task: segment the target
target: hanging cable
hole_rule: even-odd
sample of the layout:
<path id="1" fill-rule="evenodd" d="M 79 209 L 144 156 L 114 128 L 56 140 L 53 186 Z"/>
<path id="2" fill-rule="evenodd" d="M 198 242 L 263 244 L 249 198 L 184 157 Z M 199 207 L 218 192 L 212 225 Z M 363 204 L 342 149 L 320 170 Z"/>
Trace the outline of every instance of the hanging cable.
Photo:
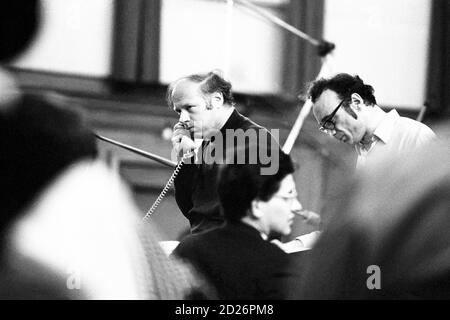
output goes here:
<path id="1" fill-rule="evenodd" d="M 227 46 L 226 44 L 225 48 L 224 67 L 223 68 L 224 73 L 228 76 L 230 74 L 231 60 L 231 54 L 233 46 L 232 44 L 233 36 L 233 22 L 234 4 L 234 0 L 227 0 L 226 7 L 226 40 Z"/>
<path id="2" fill-rule="evenodd" d="M 247 8 L 256 13 L 270 22 L 288 31 L 313 45 L 317 47 L 319 55 L 323 57 L 330 53 L 335 47 L 333 43 L 323 40 L 319 40 L 312 37 L 291 25 L 274 15 L 269 13 L 247 0 L 233 0 L 237 3 Z"/>
<path id="3" fill-rule="evenodd" d="M 335 49 L 335 45 L 333 43 L 323 40 L 319 40 L 312 37 L 298 29 L 272 14 L 269 13 L 247 0 L 233 0 L 234 2 L 247 8 L 261 16 L 272 23 L 288 31 L 313 45 L 317 47 L 318 55 L 322 57 L 322 67 L 316 79 L 323 77 L 331 73 L 326 69 L 330 69 L 329 54 Z M 304 122 L 312 107 L 312 102 L 308 99 L 304 104 L 300 111 L 298 116 L 294 124 L 282 149 L 284 152 L 289 154 L 293 147 L 297 139 Z"/>

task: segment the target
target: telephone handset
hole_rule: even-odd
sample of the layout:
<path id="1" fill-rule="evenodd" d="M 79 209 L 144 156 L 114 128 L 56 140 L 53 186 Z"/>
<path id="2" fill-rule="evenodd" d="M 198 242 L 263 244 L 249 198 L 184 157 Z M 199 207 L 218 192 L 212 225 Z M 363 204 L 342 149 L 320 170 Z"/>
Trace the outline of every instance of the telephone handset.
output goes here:
<path id="1" fill-rule="evenodd" d="M 195 155 L 195 151 L 194 153 L 195 147 L 195 143 L 192 138 L 186 137 L 188 136 L 183 136 L 180 143 L 179 150 L 183 150 L 183 154 L 182 158 L 184 158 L 186 159 L 191 157 Z"/>
<path id="2" fill-rule="evenodd" d="M 179 142 L 177 143 L 180 144 L 176 147 L 176 150 L 182 150 L 183 154 L 181 158 L 177 164 L 172 174 L 167 182 L 165 186 L 151 207 L 147 212 L 143 218 L 144 221 L 151 215 L 152 215 L 161 202 L 172 185 L 180 170 L 183 165 L 187 159 L 195 155 L 195 143 L 193 140 L 193 136 L 188 129 L 187 123 L 179 122 L 174 126 L 174 136 L 177 129 L 181 131 L 181 137 L 177 138 Z M 188 137 L 186 133 L 190 135 Z"/>

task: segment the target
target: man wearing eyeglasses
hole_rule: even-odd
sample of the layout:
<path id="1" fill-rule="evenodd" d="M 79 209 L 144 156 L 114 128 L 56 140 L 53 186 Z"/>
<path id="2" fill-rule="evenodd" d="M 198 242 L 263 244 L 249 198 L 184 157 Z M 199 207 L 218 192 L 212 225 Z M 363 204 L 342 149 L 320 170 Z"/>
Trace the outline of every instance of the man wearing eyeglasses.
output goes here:
<path id="1" fill-rule="evenodd" d="M 389 112 L 383 111 L 377 104 L 372 86 L 365 84 L 359 76 L 353 76 L 345 73 L 341 73 L 329 79 L 320 79 L 312 83 L 309 90 L 309 95 L 313 103 L 313 113 L 319 124 L 319 130 L 331 136 L 340 141 L 354 146 L 358 155 L 356 167 L 359 169 L 378 159 L 388 155 L 393 156 L 418 147 L 435 138 L 433 131 L 425 125 L 417 121 L 401 116 L 394 109 Z"/>
<path id="2" fill-rule="evenodd" d="M 297 196 L 297 191 L 293 175 L 294 167 L 290 156 L 280 151 L 275 161 L 279 162 L 279 170 L 273 175 L 261 175 L 260 170 L 265 166 L 261 163 L 251 164 L 238 164 L 234 161 L 226 161 L 219 171 L 218 194 L 226 223 L 220 227 L 191 235 L 182 240 L 173 253 L 179 257 L 191 263 L 217 291 L 218 299 L 246 300 L 251 299 L 282 299 L 286 297 L 285 285 L 301 273 L 302 263 L 308 258 L 308 252 L 297 255 L 289 255 L 269 240 L 283 235 L 288 236 L 295 216 L 303 210 Z M 249 152 L 248 149 L 238 148 L 239 153 Z"/>

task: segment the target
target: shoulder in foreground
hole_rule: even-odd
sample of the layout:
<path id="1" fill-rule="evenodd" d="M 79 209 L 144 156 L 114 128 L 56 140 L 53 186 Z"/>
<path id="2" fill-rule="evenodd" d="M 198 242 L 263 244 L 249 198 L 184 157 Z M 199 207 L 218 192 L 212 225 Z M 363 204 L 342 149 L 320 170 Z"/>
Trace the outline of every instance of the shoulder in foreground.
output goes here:
<path id="1" fill-rule="evenodd" d="M 200 246 L 206 245 L 211 242 L 212 238 L 214 238 L 214 234 L 213 231 L 217 229 L 212 229 L 214 230 L 209 230 L 194 234 L 191 234 L 182 239 L 174 251 L 175 254 L 177 254 L 194 249 Z"/>

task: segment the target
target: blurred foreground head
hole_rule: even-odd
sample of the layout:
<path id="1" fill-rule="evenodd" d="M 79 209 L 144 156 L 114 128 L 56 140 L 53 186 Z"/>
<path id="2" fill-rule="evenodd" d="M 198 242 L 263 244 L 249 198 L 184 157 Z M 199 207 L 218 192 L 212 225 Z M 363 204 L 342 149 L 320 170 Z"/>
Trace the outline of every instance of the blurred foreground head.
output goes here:
<path id="1" fill-rule="evenodd" d="M 3 234 L 0 245 L 0 299 L 181 299 L 197 287 L 197 280 L 187 267 L 180 263 L 169 260 L 159 246 L 156 227 L 147 222 L 143 224 L 130 192 L 117 173 L 109 168 L 101 161 L 93 160 L 97 153 L 95 138 L 74 107 L 59 96 L 35 96 L 25 95 L 20 101 L 0 112 L 0 180 L 1 194 L 0 229 Z"/>
<path id="2" fill-rule="evenodd" d="M 38 0 L 4 0 L 0 2 L 0 109 L 10 104 L 19 97 L 21 91 L 11 73 L 2 68 L 2 63 L 8 63 L 25 51 L 29 46 L 35 37 L 40 21 L 40 6 Z"/>
<path id="3" fill-rule="evenodd" d="M 450 298 L 450 217 L 450 139 L 444 139 L 397 159 L 391 159 L 388 170 L 385 163 L 364 174 L 345 191 L 336 212 L 315 248 L 312 261 L 300 283 L 296 283 L 293 298 L 312 299 L 383 299 Z"/>
<path id="4" fill-rule="evenodd" d="M 39 193 L 46 186 L 71 164 L 83 158 L 94 158 L 97 152 L 95 139 L 91 132 L 85 125 L 77 112 L 71 110 L 69 105 L 65 105 L 62 100 L 49 97 L 30 95 L 26 95 L 7 108 L 0 108 L 0 148 L 1 152 L 0 163 L 0 185 L 2 192 L 0 198 L 2 208 L 0 218 L 0 234 L 12 220 L 26 208 Z"/>
<path id="5" fill-rule="evenodd" d="M 24 51 L 31 42 L 37 31 L 39 23 L 39 0 L 2 0 L 0 3 L 0 62 L 8 61 L 20 53 Z"/>

